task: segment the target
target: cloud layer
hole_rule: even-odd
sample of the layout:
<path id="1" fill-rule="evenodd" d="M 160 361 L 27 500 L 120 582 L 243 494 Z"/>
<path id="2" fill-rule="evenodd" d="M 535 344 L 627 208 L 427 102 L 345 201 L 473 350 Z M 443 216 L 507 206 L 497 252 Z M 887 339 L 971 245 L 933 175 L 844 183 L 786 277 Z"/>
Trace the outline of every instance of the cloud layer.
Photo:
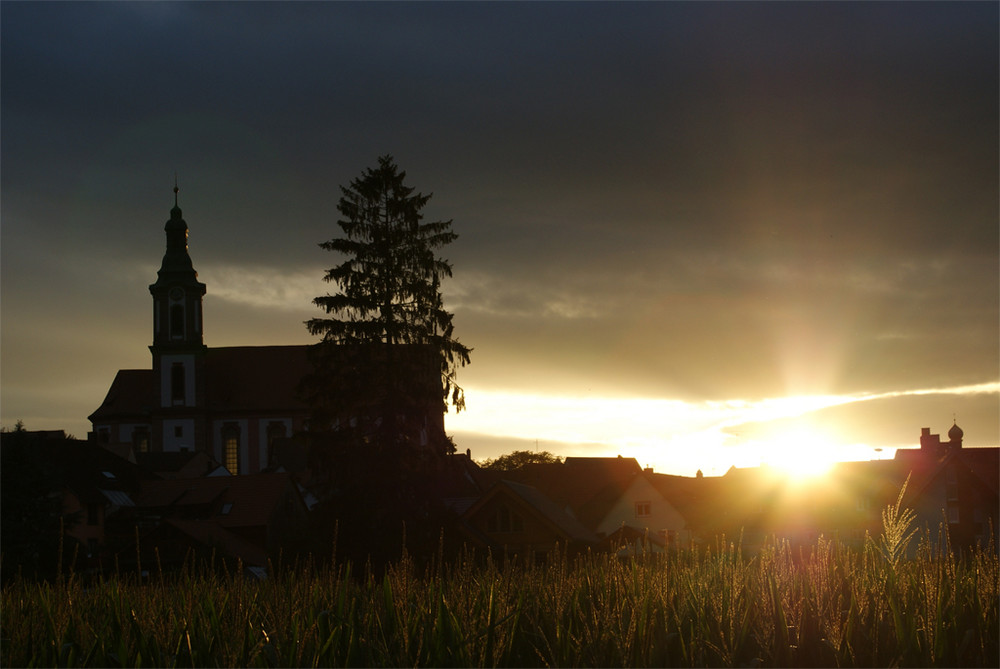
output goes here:
<path id="1" fill-rule="evenodd" d="M 755 401 L 798 395 L 851 397 L 897 393 L 933 413 L 924 423 L 939 424 L 956 412 L 950 399 L 928 404 L 904 393 L 995 382 L 1000 376 L 1000 303 L 998 9 L 993 3 L 487 3 L 14 3 L 4 6 L 0 59 L 2 95 L 2 423 L 30 416 L 80 432 L 116 368 L 148 365 L 149 297 L 177 173 L 194 262 L 208 288 L 205 320 L 208 345 L 306 343 L 312 298 L 331 289 L 320 278 L 335 260 L 316 246 L 335 235 L 337 188 L 391 152 L 419 191 L 435 193 L 425 213 L 431 219 L 452 219 L 460 239 L 446 251 L 456 277 L 443 288 L 461 340 L 476 350 L 461 379 L 471 388 L 528 395 L 622 397 L 665 402 Z M 997 402 L 976 408 L 983 444 L 1000 442 Z"/>

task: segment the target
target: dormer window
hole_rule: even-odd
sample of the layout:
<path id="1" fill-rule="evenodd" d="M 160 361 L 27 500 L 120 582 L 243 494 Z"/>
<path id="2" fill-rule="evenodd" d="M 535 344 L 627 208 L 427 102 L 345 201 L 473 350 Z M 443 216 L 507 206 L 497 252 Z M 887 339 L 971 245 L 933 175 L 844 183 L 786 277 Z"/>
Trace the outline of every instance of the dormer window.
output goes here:
<path id="1" fill-rule="evenodd" d="M 234 504 L 230 502 L 225 502 L 222 506 L 220 513 L 220 515 L 228 515 L 231 511 Z"/>

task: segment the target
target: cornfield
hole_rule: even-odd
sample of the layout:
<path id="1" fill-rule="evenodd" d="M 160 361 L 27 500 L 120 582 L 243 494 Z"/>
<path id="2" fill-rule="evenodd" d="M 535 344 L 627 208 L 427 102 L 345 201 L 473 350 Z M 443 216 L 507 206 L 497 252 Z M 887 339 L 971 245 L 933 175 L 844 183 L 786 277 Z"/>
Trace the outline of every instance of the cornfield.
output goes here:
<path id="1" fill-rule="evenodd" d="M 744 555 L 739 542 L 718 541 L 713 547 L 621 558 L 606 554 L 553 555 L 540 564 L 466 552 L 451 561 L 436 559 L 420 569 L 407 554 L 382 574 L 343 563 L 321 569 L 297 565 L 263 581 L 190 563 L 178 574 L 87 579 L 70 573 L 46 583 L 15 579 L 2 590 L 0 661 L 5 667 L 72 666 L 102 667 L 555 666 L 998 666 L 998 557 L 994 546 L 957 555 L 920 534 L 913 557 L 900 556 L 900 545 L 870 539 L 857 550 L 821 538 L 813 547 L 797 551 L 776 538 L 755 555 Z"/>

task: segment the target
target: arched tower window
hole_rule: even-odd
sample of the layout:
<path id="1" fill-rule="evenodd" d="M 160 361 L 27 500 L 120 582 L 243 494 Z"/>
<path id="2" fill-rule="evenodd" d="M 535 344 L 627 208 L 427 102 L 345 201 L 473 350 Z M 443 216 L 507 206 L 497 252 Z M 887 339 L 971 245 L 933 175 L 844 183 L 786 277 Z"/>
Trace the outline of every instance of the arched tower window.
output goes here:
<path id="1" fill-rule="evenodd" d="M 171 399 L 173 404 L 184 404 L 186 396 L 186 377 L 184 363 L 176 362 L 171 365 Z"/>
<path id="2" fill-rule="evenodd" d="M 240 473 L 239 466 L 239 452 L 240 430 L 239 426 L 235 423 L 226 423 L 222 430 L 222 439 L 223 445 L 222 454 L 223 464 L 230 473 L 236 475 Z"/>
<path id="3" fill-rule="evenodd" d="M 170 337 L 176 339 L 184 337 L 184 308 L 182 304 L 173 304 L 170 308 Z"/>

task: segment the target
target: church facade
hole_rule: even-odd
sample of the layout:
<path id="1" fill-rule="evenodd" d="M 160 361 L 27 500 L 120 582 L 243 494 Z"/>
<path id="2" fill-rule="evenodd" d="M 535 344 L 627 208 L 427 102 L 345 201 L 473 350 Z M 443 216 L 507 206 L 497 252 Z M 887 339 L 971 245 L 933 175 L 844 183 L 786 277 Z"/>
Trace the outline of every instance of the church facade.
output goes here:
<path id="1" fill-rule="evenodd" d="M 307 345 L 209 348 L 203 342 L 203 300 L 207 286 L 199 281 L 188 251 L 188 227 L 177 204 L 175 187 L 175 203 L 165 227 L 167 247 L 155 282 L 149 288 L 153 302 L 152 370 L 119 370 L 101 406 L 89 416 L 96 441 L 111 446 L 130 446 L 134 452 L 202 451 L 225 466 L 232 474 L 252 474 L 269 467 L 274 441 L 294 435 L 306 426 L 310 408 L 296 396 L 301 378 L 311 371 Z"/>

